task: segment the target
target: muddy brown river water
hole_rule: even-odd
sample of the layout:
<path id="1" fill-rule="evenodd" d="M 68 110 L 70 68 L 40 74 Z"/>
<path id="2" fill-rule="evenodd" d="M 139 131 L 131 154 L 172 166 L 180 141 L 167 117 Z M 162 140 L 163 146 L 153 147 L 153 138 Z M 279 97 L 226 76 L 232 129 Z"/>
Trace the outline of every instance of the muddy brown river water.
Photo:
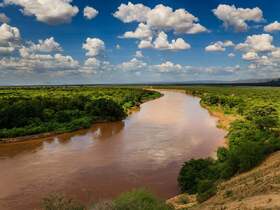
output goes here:
<path id="1" fill-rule="evenodd" d="M 208 111 L 199 105 L 199 99 L 174 91 L 162 91 L 164 97 L 142 104 L 140 110 L 134 113 L 122 122 L 104 123 L 96 124 L 90 129 L 52 137 L 19 143 L 0 145 L 0 210 L 24 210 L 39 209 L 42 198 L 50 193 L 59 192 L 87 203 L 99 200 L 111 198 L 123 192 L 134 188 L 145 187 L 163 198 L 168 198 L 175 195 L 179 192 L 176 180 L 180 168 L 184 161 L 193 158 L 200 158 L 214 155 L 219 146 L 223 145 L 224 131 L 216 127 L 217 119 L 209 115 Z"/>

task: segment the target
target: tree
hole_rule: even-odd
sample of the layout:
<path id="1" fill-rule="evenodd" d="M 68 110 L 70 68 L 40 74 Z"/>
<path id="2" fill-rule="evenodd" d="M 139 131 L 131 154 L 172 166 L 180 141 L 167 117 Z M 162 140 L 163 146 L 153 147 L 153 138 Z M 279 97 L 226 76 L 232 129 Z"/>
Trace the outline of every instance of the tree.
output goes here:
<path id="1" fill-rule="evenodd" d="M 247 119 L 253 122 L 258 128 L 263 129 L 269 129 L 277 127 L 279 119 L 278 113 L 276 109 L 270 104 L 265 104 L 263 105 L 256 105 L 252 107 L 246 115 L 246 119 Z"/>
<path id="2" fill-rule="evenodd" d="M 213 160 L 211 159 L 200 159 L 196 160 L 192 159 L 191 161 L 185 162 L 179 174 L 178 181 L 180 187 L 182 192 L 187 192 L 191 194 L 196 193 L 197 191 L 199 180 L 209 179 L 210 180 L 214 178 L 215 177 L 215 173 L 211 170 L 211 166 L 213 166 Z"/>

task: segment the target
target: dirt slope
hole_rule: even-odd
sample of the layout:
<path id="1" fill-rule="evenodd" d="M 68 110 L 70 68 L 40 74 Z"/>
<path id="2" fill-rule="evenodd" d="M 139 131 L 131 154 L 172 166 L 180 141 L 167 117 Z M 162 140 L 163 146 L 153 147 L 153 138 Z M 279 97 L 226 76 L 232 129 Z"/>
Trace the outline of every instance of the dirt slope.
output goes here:
<path id="1" fill-rule="evenodd" d="M 221 183 L 218 187 L 218 193 L 213 197 L 204 203 L 199 205 L 191 209 L 211 210 L 215 210 L 236 209 L 241 210 L 254 209 L 274 209 L 280 210 L 280 152 L 276 152 L 267 158 L 261 165 L 246 173 L 244 173 L 234 177 L 228 181 Z"/>

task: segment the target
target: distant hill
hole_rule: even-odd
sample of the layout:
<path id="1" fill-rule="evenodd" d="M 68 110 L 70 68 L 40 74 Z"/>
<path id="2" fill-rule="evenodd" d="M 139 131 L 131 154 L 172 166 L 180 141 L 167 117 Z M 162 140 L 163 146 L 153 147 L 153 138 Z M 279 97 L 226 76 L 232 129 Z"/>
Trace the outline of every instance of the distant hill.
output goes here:
<path id="1" fill-rule="evenodd" d="M 25 87 L 29 88 L 44 87 L 81 87 L 90 86 L 94 87 L 94 86 L 98 87 L 125 86 L 179 86 L 200 85 L 204 85 L 225 86 L 271 86 L 276 87 L 280 86 L 280 78 L 267 78 L 263 79 L 254 79 L 238 80 L 232 81 L 210 80 L 200 80 L 194 81 L 172 82 L 163 82 L 133 83 L 107 83 L 101 84 L 103 83 L 93 84 L 71 84 L 49 85 L 44 85 L 46 84 L 38 85 L 22 85 L 16 86 L 18 85 L 12 86 L 14 85 L 8 86 L 1 86 L 0 84 L 0 88 L 15 87 Z"/>

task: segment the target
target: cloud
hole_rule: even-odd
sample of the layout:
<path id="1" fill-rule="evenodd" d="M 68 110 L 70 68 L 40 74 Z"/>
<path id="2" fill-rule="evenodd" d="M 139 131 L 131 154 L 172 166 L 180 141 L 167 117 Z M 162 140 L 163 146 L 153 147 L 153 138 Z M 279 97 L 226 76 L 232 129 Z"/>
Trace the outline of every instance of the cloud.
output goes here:
<path id="1" fill-rule="evenodd" d="M 0 22 L 5 23 L 9 23 L 10 21 L 10 20 L 4 13 L 0 13 Z"/>
<path id="2" fill-rule="evenodd" d="M 99 56 L 104 52 L 105 48 L 105 44 L 101 39 L 95 38 L 87 38 L 85 43 L 83 45 L 83 49 L 87 50 L 87 51 L 86 55 L 90 57 L 94 57 Z"/>
<path id="3" fill-rule="evenodd" d="M 117 48 L 118 50 L 122 48 L 121 47 L 118 43 L 116 46 L 116 50 Z"/>
<path id="4" fill-rule="evenodd" d="M 249 28 L 247 23 L 248 21 L 259 22 L 263 20 L 263 14 L 262 10 L 257 7 L 253 8 L 254 9 L 246 8 L 236 8 L 233 4 L 232 6 L 224 4 L 220 4 L 217 8 L 213 10 L 214 15 L 219 19 L 223 21 L 223 24 L 225 28 L 232 27 L 237 31 L 245 31 Z"/>
<path id="5" fill-rule="evenodd" d="M 79 73 L 89 75 L 95 74 L 96 75 L 106 72 L 111 72 L 113 69 L 113 65 L 111 65 L 108 61 L 104 61 L 96 58 L 95 57 L 91 57 L 87 59 L 86 60 L 83 66 L 80 66 L 80 68 L 78 70 Z"/>
<path id="6" fill-rule="evenodd" d="M 230 53 L 229 52 L 228 57 L 232 58 L 236 56 L 235 55 L 234 53 Z"/>
<path id="7" fill-rule="evenodd" d="M 85 7 L 83 13 L 84 11 L 84 17 L 89 20 L 93 19 L 94 18 L 98 15 L 99 12 L 94 8 L 92 7 L 87 6 Z"/>
<path id="8" fill-rule="evenodd" d="M 264 31 L 267 32 L 271 33 L 276 31 L 280 31 L 280 23 L 277 21 L 276 21 L 272 23 L 267 25 L 264 27 Z"/>
<path id="9" fill-rule="evenodd" d="M 260 34 L 256 35 L 252 35 L 247 37 L 244 43 L 241 43 L 236 46 L 236 49 L 243 52 L 242 59 L 248 62 L 248 70 L 251 74 L 254 74 L 254 77 L 279 77 L 280 75 L 279 71 L 280 67 L 280 48 L 273 45 L 273 37 L 268 34 Z"/>
<path id="10" fill-rule="evenodd" d="M 137 52 L 136 50 L 135 57 L 138 58 L 143 58 L 144 57 L 142 51 L 138 50 Z"/>
<path id="11" fill-rule="evenodd" d="M 267 34 L 259 34 L 257 35 L 248 36 L 243 44 L 242 42 L 236 46 L 236 49 L 239 50 L 247 52 L 264 52 L 273 50 L 276 47 L 271 43 L 273 42 L 273 38 L 271 35 Z"/>
<path id="12" fill-rule="evenodd" d="M 279 60 L 280 56 L 280 48 L 279 48 L 275 49 L 275 50 L 271 52 L 271 56 L 274 58 L 278 58 Z"/>
<path id="13" fill-rule="evenodd" d="M 119 19 L 125 23 L 133 22 L 134 21 L 141 22 L 145 22 L 147 18 L 146 14 L 151 10 L 151 9 L 142 4 L 134 4 L 130 2 L 127 3 L 129 4 L 121 4 L 118 8 L 118 10 L 112 15 L 115 17 Z"/>
<path id="14" fill-rule="evenodd" d="M 125 35 L 124 33 L 123 38 L 128 38 L 143 39 L 148 40 L 146 39 L 151 39 L 152 37 L 152 32 L 149 27 L 145 24 L 144 23 L 140 23 L 134 32 L 132 31 L 125 32 Z"/>
<path id="15" fill-rule="evenodd" d="M 74 70 L 78 68 L 79 67 L 79 63 L 70 56 L 65 56 L 61 54 L 49 55 L 43 54 L 45 55 L 39 54 L 32 54 L 27 57 L 22 58 L 16 57 L 5 57 L 1 59 L 0 58 L 0 63 L 1 69 L 18 71 L 22 72 L 38 72 L 38 73 L 54 71 L 61 71 Z"/>
<path id="16" fill-rule="evenodd" d="M 20 40 L 20 33 L 19 29 L 15 27 L 11 27 L 11 26 L 5 23 L 3 23 L 0 27 L 0 44 L 7 44 L 9 42 L 16 42 Z"/>
<path id="17" fill-rule="evenodd" d="M 124 71 L 133 71 L 140 70 L 146 67 L 147 67 L 147 63 L 143 62 L 144 61 L 139 60 L 136 58 L 132 58 L 130 61 L 124 62 L 123 63 L 118 65 L 118 69 L 119 68 Z"/>
<path id="18" fill-rule="evenodd" d="M 210 52 L 226 51 L 225 50 L 225 48 L 221 45 L 217 43 L 213 43 L 215 44 L 210 45 L 205 48 L 205 51 Z"/>
<path id="19" fill-rule="evenodd" d="M 71 22 L 72 18 L 73 17 L 77 14 L 79 10 L 77 6 L 75 6 L 71 5 L 72 0 L 43 0 L 45 1 L 37 0 L 4 0 L 4 5 L 16 5 L 22 7 L 21 11 L 24 15 L 29 16 L 35 16 L 38 21 L 46 23 L 52 25 L 56 25 L 64 23 L 68 23 Z"/>
<path id="20" fill-rule="evenodd" d="M 170 7 L 160 4 L 156 6 L 155 7 L 155 8 L 151 10 L 147 13 L 147 24 L 152 28 L 160 30 L 173 30 L 177 33 L 195 34 L 196 33 L 205 32 L 208 30 L 207 29 L 198 23 L 198 18 L 194 16 L 190 13 L 184 9 L 178 9 L 174 11 Z"/>
<path id="21" fill-rule="evenodd" d="M 35 52 L 44 52 L 46 53 L 56 51 L 62 51 L 60 44 L 55 41 L 54 37 L 51 37 L 44 40 L 40 40 L 39 39 L 38 44 L 30 43 L 30 51 Z"/>
<path id="22" fill-rule="evenodd" d="M 118 9 L 113 15 L 125 23 L 133 22 L 133 21 L 145 23 L 152 30 L 172 30 L 176 33 L 194 34 L 204 32 L 208 31 L 206 28 L 198 23 L 198 18 L 194 16 L 190 13 L 184 9 L 178 9 L 174 11 L 169 7 L 161 4 L 157 5 L 152 9 L 142 4 L 134 4 L 130 2 L 127 5 L 121 4 Z"/>
<path id="23" fill-rule="evenodd" d="M 228 40 L 227 40 L 223 42 L 221 41 L 219 41 L 207 46 L 206 48 L 205 46 L 205 51 L 210 52 L 222 52 L 226 50 L 226 47 L 230 47 L 234 46 L 234 43 L 232 41 Z"/>
<path id="24" fill-rule="evenodd" d="M 165 32 L 172 31 L 176 34 L 184 33 L 185 34 L 194 34 L 208 31 L 206 28 L 198 23 L 199 19 L 184 9 L 180 9 L 174 10 L 170 7 L 159 4 L 152 9 L 142 4 L 134 4 L 130 2 L 127 4 L 121 4 L 118 9 L 113 15 L 125 23 L 129 23 L 134 21 L 139 23 L 139 24 L 135 31 L 129 31 L 125 32 L 121 38 L 132 38 L 139 39 L 138 47 L 139 49 L 150 48 L 162 50 L 182 50 L 189 49 L 191 46 L 181 38 L 176 39 L 169 43 L 167 39 Z"/>
<path id="25" fill-rule="evenodd" d="M 255 60 L 259 58 L 258 54 L 255 52 L 248 52 L 244 54 L 243 53 L 242 58 L 245 60 L 250 61 Z"/>
<path id="26" fill-rule="evenodd" d="M 182 71 L 183 67 L 179 64 L 175 64 L 169 61 L 167 61 L 158 65 L 155 65 L 155 69 L 156 68 L 160 71 L 158 72 L 164 73 L 175 72 Z"/>
<path id="27" fill-rule="evenodd" d="M 13 27 L 5 23 L 3 23 L 0 27 L 0 54 L 3 55 L 8 55 L 15 51 L 15 49 L 19 46 L 21 37 L 19 29 L 15 27 Z"/>
<path id="28" fill-rule="evenodd" d="M 175 39 L 177 40 L 172 40 L 170 44 L 168 41 L 168 37 L 167 34 L 162 31 L 158 34 L 158 35 L 153 44 L 155 49 L 164 50 L 174 50 L 174 51 L 190 49 L 192 47 L 181 38 Z"/>
<path id="29" fill-rule="evenodd" d="M 141 40 L 139 44 L 138 43 L 138 48 L 141 49 L 149 48 L 153 48 L 153 43 L 152 45 L 151 40 Z"/>
<path id="30" fill-rule="evenodd" d="M 11 54 L 15 49 L 15 48 L 11 46 L 3 47 L 0 46 L 0 55 L 4 55 Z"/>

